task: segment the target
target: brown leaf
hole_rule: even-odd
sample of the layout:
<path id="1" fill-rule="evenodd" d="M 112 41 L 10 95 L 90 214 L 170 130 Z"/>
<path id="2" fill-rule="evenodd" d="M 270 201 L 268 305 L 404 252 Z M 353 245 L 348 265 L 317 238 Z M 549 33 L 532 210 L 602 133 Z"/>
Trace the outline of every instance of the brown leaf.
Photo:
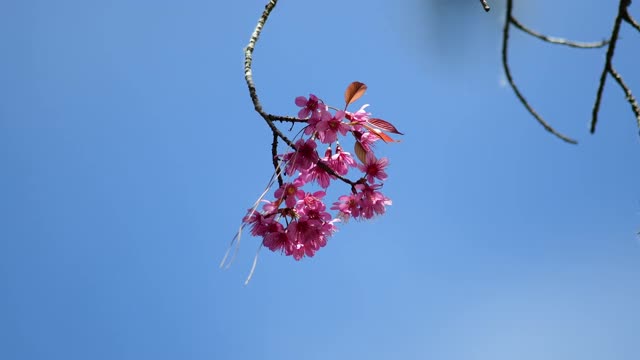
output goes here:
<path id="1" fill-rule="evenodd" d="M 366 161 L 366 151 L 359 141 L 356 141 L 354 147 L 355 153 L 358 159 L 364 164 Z"/>
<path id="2" fill-rule="evenodd" d="M 405 135 L 404 134 L 400 132 L 390 123 L 384 120 L 376 118 L 370 118 L 368 122 L 373 125 L 383 130 L 388 131 L 392 133 L 403 135 Z"/>
<path id="3" fill-rule="evenodd" d="M 345 92 L 345 102 L 347 106 L 352 103 L 359 99 L 365 92 L 367 90 L 367 86 L 363 83 L 355 81 L 351 83 L 347 88 Z"/>

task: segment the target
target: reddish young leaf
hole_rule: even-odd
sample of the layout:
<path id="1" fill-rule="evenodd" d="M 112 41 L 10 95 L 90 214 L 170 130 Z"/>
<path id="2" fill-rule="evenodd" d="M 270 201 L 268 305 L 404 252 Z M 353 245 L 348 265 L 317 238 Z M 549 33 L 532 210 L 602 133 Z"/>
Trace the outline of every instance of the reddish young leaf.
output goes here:
<path id="1" fill-rule="evenodd" d="M 365 92 L 367 90 L 367 86 L 363 83 L 355 81 L 351 83 L 347 88 L 345 92 L 345 102 L 347 106 L 352 103 L 359 99 Z"/>
<path id="2" fill-rule="evenodd" d="M 379 137 L 382 140 L 387 143 L 392 142 L 398 142 L 379 129 L 366 125 L 362 125 L 366 128 L 372 133 Z"/>
<path id="3" fill-rule="evenodd" d="M 355 152 L 355 153 L 358 159 L 364 164 L 366 160 L 366 151 L 358 140 L 357 142 L 356 140 L 354 148 Z"/>
<path id="4" fill-rule="evenodd" d="M 376 118 L 370 118 L 368 122 L 373 125 L 383 130 L 388 131 L 392 133 L 403 135 L 403 133 L 399 132 L 392 124 L 384 120 Z"/>

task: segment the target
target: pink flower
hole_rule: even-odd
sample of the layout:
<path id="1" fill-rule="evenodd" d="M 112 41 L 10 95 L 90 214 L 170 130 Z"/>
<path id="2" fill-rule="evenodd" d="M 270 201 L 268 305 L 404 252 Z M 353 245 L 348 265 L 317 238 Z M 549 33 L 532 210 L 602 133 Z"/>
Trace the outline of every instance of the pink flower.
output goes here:
<path id="1" fill-rule="evenodd" d="M 330 167 L 337 173 L 343 176 L 347 174 L 349 170 L 349 167 L 356 167 L 357 165 L 355 161 L 349 152 L 342 151 L 342 147 L 338 144 L 336 148 L 336 154 L 332 156 L 329 162 Z"/>
<path id="2" fill-rule="evenodd" d="M 375 181 L 375 177 L 383 181 L 388 177 L 388 176 L 384 170 L 388 166 L 389 162 L 387 158 L 376 159 L 375 155 L 371 152 L 368 152 L 365 161 L 364 165 L 358 165 L 359 169 L 365 173 L 368 182 L 373 184 Z"/>
<path id="3" fill-rule="evenodd" d="M 241 230 L 246 226 L 252 235 L 261 237 L 262 245 L 274 252 L 278 251 L 297 260 L 307 257 L 313 257 L 318 250 L 327 245 L 328 240 L 337 230 L 336 223 L 343 220 L 356 219 L 369 219 L 384 213 L 392 201 L 379 191 L 388 176 L 386 172 L 389 162 L 387 158 L 376 158 L 373 152 L 375 141 L 394 142 L 384 131 L 400 134 L 393 125 L 381 119 L 372 118 L 365 105 L 355 112 L 342 111 L 328 106 L 312 93 L 308 98 L 301 96 L 295 98 L 295 103 L 300 109 L 297 116 L 307 125 L 303 130 L 304 135 L 291 146 L 294 150 L 280 155 L 274 160 L 281 160 L 288 183 L 278 173 L 278 181 L 283 184 L 275 190 L 273 201 L 263 200 L 264 194 L 260 197 L 260 205 L 250 209 L 243 219 Z M 351 194 L 340 196 L 328 210 L 323 199 L 326 195 L 325 191 L 335 179 L 341 179 L 351 186 Z M 354 136 L 356 143 L 355 149 L 358 159 L 343 150 L 338 140 L 350 132 Z M 365 88 L 362 83 L 355 82 L 349 85 L 345 96 L 348 105 L 359 98 Z M 344 179 L 355 166 L 364 173 L 358 180 Z M 304 186 L 313 181 L 324 191 L 307 192 Z M 317 143 L 329 144 L 322 158 L 317 150 Z M 334 155 L 332 147 L 336 143 Z"/>
<path id="4" fill-rule="evenodd" d="M 292 243 L 291 247 L 287 250 L 289 251 L 284 253 L 288 256 L 293 256 L 293 258 L 297 261 L 298 261 L 304 257 L 305 253 L 305 248 L 303 244 L 299 243 Z"/>
<path id="5" fill-rule="evenodd" d="M 307 216 L 301 216 L 300 218 L 291 222 L 287 229 L 288 242 L 293 245 L 289 247 L 288 254 L 286 250 L 285 255 L 292 255 L 295 260 L 299 260 L 306 255 L 308 257 L 313 257 L 320 248 L 326 246 L 327 240 L 336 230 L 333 220 L 325 222 L 310 218 Z"/>
<path id="6" fill-rule="evenodd" d="M 283 159 L 286 163 L 285 172 L 288 175 L 292 175 L 297 171 L 302 171 L 308 169 L 319 160 L 319 156 L 316 151 L 317 143 L 309 138 L 307 141 L 300 139 L 295 143 L 296 151 L 283 154 Z"/>
<path id="7" fill-rule="evenodd" d="M 282 186 L 276 190 L 274 194 L 276 198 L 280 200 L 284 198 L 286 206 L 289 208 L 293 208 L 295 206 L 297 199 L 301 199 L 305 196 L 305 192 L 300 189 L 304 184 L 305 182 L 302 178 L 298 177 L 291 183 L 286 183 Z"/>
<path id="8" fill-rule="evenodd" d="M 352 122 L 355 130 L 360 130 L 362 125 L 368 121 L 370 117 L 371 113 L 366 112 L 365 109 L 370 105 L 368 104 L 364 104 L 359 110 L 354 113 L 346 113 L 350 116 L 348 116 Z"/>
<path id="9" fill-rule="evenodd" d="M 315 125 L 320 141 L 324 143 L 334 143 L 337 139 L 338 132 L 344 136 L 352 127 L 341 120 L 344 118 L 345 112 L 343 111 L 337 111 L 335 115 L 330 118 L 325 117 Z"/>
<path id="10" fill-rule="evenodd" d="M 326 108 L 326 106 L 321 106 L 318 111 L 314 112 L 306 123 L 309 124 L 305 127 L 304 132 L 305 134 L 310 135 L 315 134 L 317 130 L 317 127 L 319 123 L 331 120 L 332 116 L 330 112 Z"/>
<path id="11" fill-rule="evenodd" d="M 295 220 L 290 223 L 287 229 L 287 234 L 290 242 L 296 244 L 300 244 L 304 245 L 307 241 L 316 237 L 319 235 L 318 227 L 322 224 L 317 221 L 308 219 L 306 216 L 303 216 Z"/>
<path id="12" fill-rule="evenodd" d="M 319 191 L 312 193 L 306 193 L 304 197 L 297 202 L 296 206 L 296 210 L 300 215 L 305 215 L 309 208 L 310 209 L 321 211 L 324 211 L 326 208 L 326 206 L 322 200 L 322 198 L 327 194 L 323 191 Z"/>
<path id="13" fill-rule="evenodd" d="M 254 236 L 262 236 L 266 233 L 268 229 L 270 224 L 274 223 L 273 216 L 266 217 L 261 213 L 250 208 L 247 215 L 243 218 L 243 222 L 251 227 L 250 233 Z"/>
<path id="14" fill-rule="evenodd" d="M 343 219 L 348 220 L 352 216 L 357 219 L 360 215 L 360 194 L 352 194 L 350 195 L 344 195 L 339 197 L 339 201 L 334 203 L 331 209 L 339 211 L 339 217 Z"/>
<path id="15" fill-rule="evenodd" d="M 328 188 L 333 177 L 324 169 L 321 166 L 315 165 L 309 169 L 302 172 L 301 177 L 307 182 L 311 182 L 315 181 L 324 189 Z"/>
<path id="16" fill-rule="evenodd" d="M 302 107 L 297 116 L 301 119 L 305 119 L 310 116 L 319 109 L 320 100 L 314 95 L 310 93 L 309 99 L 302 96 L 296 97 L 295 102 L 296 106 Z"/>
<path id="17" fill-rule="evenodd" d="M 372 144 L 376 141 L 380 140 L 380 137 L 376 135 L 369 132 L 364 132 L 366 133 L 354 133 L 355 136 L 356 134 L 356 138 L 367 152 L 371 152 L 374 144 Z"/>
<path id="18" fill-rule="evenodd" d="M 316 181 L 321 187 L 326 189 L 330 185 L 330 181 L 335 177 L 329 174 L 324 168 L 316 164 L 301 173 L 300 178 L 304 180 L 304 182 L 311 182 Z M 325 157 L 322 158 L 321 161 L 328 165 L 331 158 L 331 148 L 329 147 L 325 153 Z"/>
<path id="19" fill-rule="evenodd" d="M 275 222 L 268 227 L 268 231 L 263 235 L 263 245 L 270 249 L 270 250 L 274 252 L 278 250 L 283 251 L 287 248 L 289 240 L 287 236 L 284 228 L 282 224 L 278 222 Z"/>
<path id="20" fill-rule="evenodd" d="M 361 189 L 360 205 L 361 213 L 364 218 L 369 219 L 375 216 L 384 214 L 386 206 L 392 204 L 392 200 L 386 197 L 381 193 L 377 191 L 381 186 L 380 184 L 364 185 L 360 184 L 355 187 Z"/>
<path id="21" fill-rule="evenodd" d="M 274 215 L 278 210 L 280 203 L 279 201 L 272 201 L 274 202 L 263 200 L 264 203 L 263 208 L 263 214 L 265 214 Z"/>

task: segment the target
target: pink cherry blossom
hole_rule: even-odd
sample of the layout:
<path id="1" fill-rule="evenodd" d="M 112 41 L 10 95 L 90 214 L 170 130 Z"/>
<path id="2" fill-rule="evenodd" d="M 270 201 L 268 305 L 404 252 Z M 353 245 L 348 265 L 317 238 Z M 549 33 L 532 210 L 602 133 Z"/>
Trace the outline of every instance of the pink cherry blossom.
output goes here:
<path id="1" fill-rule="evenodd" d="M 268 229 L 263 236 L 263 245 L 273 251 L 284 251 L 288 244 L 288 238 L 285 232 L 285 228 L 282 224 L 278 222 L 274 222 L 268 226 Z"/>
<path id="2" fill-rule="evenodd" d="M 316 142 L 311 139 L 306 140 L 300 139 L 295 143 L 296 151 L 283 154 L 283 159 L 286 163 L 285 172 L 288 175 L 292 175 L 297 171 L 302 171 L 307 169 L 317 162 L 319 159 L 316 149 L 317 145 Z"/>
<path id="3" fill-rule="evenodd" d="M 359 204 L 360 204 L 361 213 L 364 218 L 369 219 L 375 216 L 384 214 L 387 206 L 392 204 L 392 201 L 377 190 L 382 186 L 379 184 L 366 185 L 360 184 L 361 195 Z"/>
<path id="4" fill-rule="evenodd" d="M 267 231 L 269 225 L 274 222 L 272 217 L 266 217 L 261 213 L 252 209 L 248 209 L 248 215 L 243 218 L 243 223 L 244 223 L 250 226 L 250 233 L 254 236 L 263 236 Z"/>
<path id="5" fill-rule="evenodd" d="M 374 184 L 376 178 L 384 181 L 388 176 L 384 169 L 388 166 L 389 162 L 387 158 L 376 159 L 375 155 L 371 152 L 368 152 L 366 156 L 366 160 L 364 164 L 358 166 L 360 170 L 364 172 L 366 176 L 368 182 Z"/>
<path id="6" fill-rule="evenodd" d="M 327 122 L 331 120 L 332 116 L 330 112 L 324 107 L 320 107 L 318 111 L 314 112 L 307 122 L 307 126 L 305 127 L 304 132 L 307 135 L 315 135 L 317 131 L 317 127 L 319 123 L 323 122 Z"/>
<path id="7" fill-rule="evenodd" d="M 343 111 L 337 111 L 335 115 L 328 118 L 324 118 L 315 125 L 316 130 L 319 138 L 321 142 L 329 144 L 335 142 L 339 133 L 344 136 L 352 127 L 341 120 L 344 118 L 345 112 Z"/>
<path id="8" fill-rule="evenodd" d="M 295 206 L 297 199 L 301 199 L 305 196 L 305 192 L 300 189 L 305 183 L 305 182 L 302 178 L 298 177 L 291 183 L 286 183 L 275 191 L 274 195 L 279 200 L 284 198 L 285 203 L 287 207 L 292 208 Z"/>
<path id="9" fill-rule="evenodd" d="M 356 167 L 357 164 L 349 152 L 344 152 L 339 144 L 336 147 L 336 154 L 334 154 L 328 162 L 331 168 L 338 174 L 343 176 L 347 174 L 349 170 L 349 167 Z"/>
<path id="10" fill-rule="evenodd" d="M 339 201 L 334 203 L 331 209 L 339 211 L 339 217 L 347 221 L 351 217 L 358 218 L 360 215 L 360 194 L 352 194 L 350 195 L 344 195 L 339 197 Z"/>
<path id="11" fill-rule="evenodd" d="M 313 193 L 305 193 L 304 197 L 296 203 L 296 210 L 301 214 L 305 214 L 308 209 L 312 209 L 322 211 L 326 210 L 326 206 L 322 200 L 322 198 L 327 194 L 323 191 L 317 191 Z"/>
<path id="12" fill-rule="evenodd" d="M 353 124 L 355 130 L 361 131 L 362 126 L 364 124 L 370 119 L 371 113 L 366 112 L 365 109 L 370 105 L 368 104 L 364 104 L 359 110 L 354 113 L 347 112 L 348 117 L 349 117 Z"/>
<path id="13" fill-rule="evenodd" d="M 314 95 L 310 93 L 309 100 L 303 96 L 296 97 L 295 102 L 296 105 L 303 108 L 298 112 L 298 117 L 301 119 L 305 119 L 313 115 L 313 113 L 317 111 L 320 106 L 321 101 Z"/>
<path id="14" fill-rule="evenodd" d="M 373 150 L 374 142 L 380 140 L 380 137 L 370 132 L 367 132 L 363 133 L 359 133 L 358 137 L 355 132 L 354 134 L 357 139 L 365 150 L 365 151 L 370 152 L 374 151 Z"/>
<path id="15" fill-rule="evenodd" d="M 263 246 L 275 252 L 280 252 L 298 261 L 305 257 L 313 257 L 317 251 L 326 246 L 328 241 L 337 230 L 337 222 L 342 221 L 368 219 L 384 214 L 387 207 L 393 202 L 381 192 L 382 182 L 388 178 L 386 170 L 389 164 L 387 157 L 378 159 L 374 153 L 374 143 L 381 139 L 391 142 L 383 136 L 374 133 L 379 128 L 396 133 L 395 128 L 383 120 L 371 118 L 372 114 L 366 111 L 368 104 L 353 112 L 343 111 L 327 105 L 314 94 L 309 94 L 308 98 L 301 96 L 295 98 L 295 104 L 300 107 L 298 117 L 306 122 L 302 135 L 293 146 L 295 150 L 279 155 L 277 159 L 284 168 L 284 174 L 276 174 L 280 185 L 273 194 L 273 199 L 267 200 L 261 199 L 262 206 L 249 209 L 242 221 L 242 227 L 247 226 L 252 236 L 261 237 Z M 336 179 L 338 184 L 344 182 L 351 187 L 351 194 L 340 196 L 329 209 L 324 201 L 325 191 Z M 357 143 L 356 152 L 363 164 L 358 165 L 352 154 L 343 150 L 339 141 L 350 132 Z M 359 89 L 355 94 L 353 85 L 364 85 L 356 82 L 351 84 L 345 93 L 346 103 L 350 104 L 363 94 Z M 329 144 L 322 158 L 318 153 L 317 147 L 319 143 Z M 322 191 L 311 192 L 306 187 L 312 183 L 318 184 Z M 344 178 L 351 172 L 362 172 L 361 178 L 350 179 Z M 335 141 L 335 155 L 332 147 Z"/>
<path id="16" fill-rule="evenodd" d="M 335 178 L 326 171 L 324 167 L 321 166 L 316 163 L 308 169 L 301 172 L 300 178 L 304 180 L 304 182 L 317 182 L 321 187 L 326 189 L 329 185 L 331 180 Z M 329 147 L 325 153 L 324 157 L 320 159 L 323 163 L 328 165 L 331 159 L 331 148 Z"/>

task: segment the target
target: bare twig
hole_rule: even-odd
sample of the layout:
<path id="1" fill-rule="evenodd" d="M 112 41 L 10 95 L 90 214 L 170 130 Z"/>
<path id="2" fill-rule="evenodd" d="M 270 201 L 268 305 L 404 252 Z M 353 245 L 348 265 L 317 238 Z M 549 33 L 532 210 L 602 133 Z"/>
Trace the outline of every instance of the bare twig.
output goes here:
<path id="1" fill-rule="evenodd" d="M 600 48 L 605 46 L 609 42 L 606 40 L 595 42 L 579 42 L 567 40 L 567 39 L 548 36 L 537 32 L 527 27 L 523 24 L 518 21 L 513 15 L 510 18 L 511 23 L 519 29 L 528 34 L 546 42 L 556 44 L 563 45 L 576 48 Z"/>
<path id="2" fill-rule="evenodd" d="M 611 72 L 612 66 L 612 60 L 615 52 L 615 48 L 618 38 L 621 23 L 626 12 L 626 7 L 630 4 L 630 0 L 621 0 L 619 4 L 618 15 L 617 13 L 611 35 L 609 39 L 609 45 L 607 49 L 605 64 L 601 73 L 595 101 L 592 113 L 592 117 L 590 129 L 591 134 L 595 132 L 602 95 L 606 81 L 607 74 Z"/>
<path id="3" fill-rule="evenodd" d="M 633 95 L 630 88 L 628 86 L 624 81 L 622 77 L 612 65 L 608 71 L 617 82 L 623 90 L 626 98 L 629 103 L 636 118 L 637 124 L 640 129 L 640 107 L 637 101 Z"/>
<path id="4" fill-rule="evenodd" d="M 612 75 L 624 92 L 627 100 L 630 104 L 640 127 L 640 108 L 629 87 L 624 81 L 621 75 L 613 68 L 612 61 L 615 51 L 616 44 L 619 37 L 619 31 L 623 20 L 628 23 L 637 30 L 640 31 L 640 25 L 628 12 L 628 7 L 631 3 L 631 0 L 620 0 L 617 13 L 610 37 L 605 40 L 597 42 L 578 42 L 560 38 L 548 36 L 529 28 L 517 20 L 513 15 L 513 0 L 507 0 L 506 17 L 503 34 L 502 60 L 506 76 L 510 85 L 521 102 L 530 113 L 550 132 L 564 140 L 571 143 L 577 143 L 572 139 L 568 138 L 563 135 L 558 133 L 547 123 L 543 119 L 526 100 L 518 88 L 513 81 L 507 59 L 507 53 L 510 25 L 512 24 L 520 30 L 543 41 L 554 44 L 558 44 L 581 49 L 607 47 L 604 67 L 601 73 L 595 100 L 592 112 L 592 118 L 590 126 L 590 132 L 594 134 L 597 123 L 599 111 L 603 93 L 606 82 L 607 75 Z"/>
<path id="5" fill-rule="evenodd" d="M 625 7 L 625 11 L 623 16 L 623 20 L 624 20 L 637 30 L 640 31 L 640 25 L 628 12 L 628 7 Z M 629 3 L 630 5 L 630 0 Z"/>
<path id="6" fill-rule="evenodd" d="M 490 11 L 490 7 L 486 0 L 480 0 L 481 4 L 482 4 L 483 8 L 486 12 Z"/>
<path id="7" fill-rule="evenodd" d="M 508 47 L 509 31 L 511 23 L 513 4 L 513 0 L 507 0 L 505 22 L 503 31 L 502 54 L 502 61 L 505 73 L 509 84 L 520 101 L 534 118 L 549 132 L 566 142 L 573 144 L 577 144 L 577 141 L 562 134 L 557 131 L 542 118 L 529 103 L 525 98 L 516 85 L 513 79 L 508 62 Z"/>
<path id="8" fill-rule="evenodd" d="M 295 117 L 287 116 L 280 116 L 268 114 L 266 114 L 269 120 L 274 121 L 294 123 L 306 123 L 309 121 L 305 119 L 300 119 Z"/>
<path id="9" fill-rule="evenodd" d="M 278 159 L 277 149 L 278 145 L 278 135 L 275 133 L 273 133 L 273 139 L 271 152 L 272 154 L 272 160 L 276 175 L 279 186 L 282 187 L 283 185 L 283 180 L 280 169 L 280 163 Z"/>

